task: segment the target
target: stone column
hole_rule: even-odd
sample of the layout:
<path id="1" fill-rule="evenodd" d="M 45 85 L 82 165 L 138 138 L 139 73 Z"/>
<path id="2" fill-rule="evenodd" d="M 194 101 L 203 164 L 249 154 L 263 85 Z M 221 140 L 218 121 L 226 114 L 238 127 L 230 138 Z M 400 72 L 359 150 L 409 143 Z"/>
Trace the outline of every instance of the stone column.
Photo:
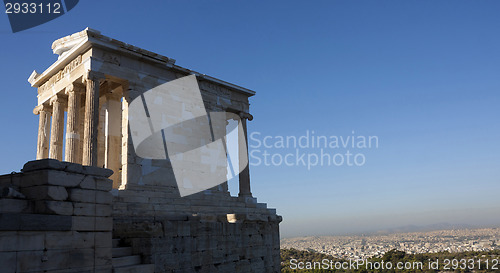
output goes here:
<path id="1" fill-rule="evenodd" d="M 52 107 L 53 111 L 52 116 L 51 133 L 50 140 L 50 150 L 49 157 L 56 160 L 63 161 L 63 140 L 64 134 L 63 136 L 64 130 L 64 109 L 63 100 L 61 96 L 56 94 L 50 99 L 50 103 Z"/>
<path id="2" fill-rule="evenodd" d="M 106 116 L 105 146 L 105 167 L 114 171 L 113 175 L 109 178 L 113 180 L 113 188 L 118 188 L 121 184 L 121 175 L 120 171 L 121 167 L 121 152 L 122 144 L 121 146 L 122 126 L 122 104 L 121 100 L 123 92 L 122 91 L 122 87 L 119 87 L 106 94 L 107 107 Z"/>
<path id="3" fill-rule="evenodd" d="M 244 137 L 238 134 L 238 145 L 239 149 L 238 150 L 240 170 L 239 179 L 239 197 L 253 197 L 250 189 L 250 181 L 249 164 L 242 164 L 242 162 L 248 162 L 248 151 L 247 128 L 247 120 L 252 120 L 253 116 L 248 113 L 240 112 L 240 118 L 243 130 Z"/>
<path id="4" fill-rule="evenodd" d="M 228 169 L 225 175 L 230 177 L 230 181 L 234 179 L 233 174 L 234 176 L 238 175 L 239 169 L 233 169 L 233 164 L 237 156 L 237 152 L 232 149 L 228 146 L 229 142 L 229 135 L 232 130 L 228 130 L 228 126 L 234 122 L 235 120 L 236 124 L 239 120 L 237 117 L 237 115 L 231 112 L 226 112 L 226 119 L 224 125 L 224 136 L 222 139 L 227 159 Z M 230 195 L 232 194 L 229 190 L 229 180 L 221 184 L 222 187 L 222 191 Z M 232 127 L 231 129 L 235 130 Z"/>
<path id="5" fill-rule="evenodd" d="M 103 95 L 107 92 L 107 85 L 103 84 L 100 88 L 99 109 L 99 120 L 98 124 L 97 145 L 97 166 L 100 167 L 107 168 L 105 164 L 106 154 L 106 140 L 105 133 L 107 129 L 107 124 L 106 115 L 108 108 L 107 96 Z"/>
<path id="6" fill-rule="evenodd" d="M 123 189 L 130 188 L 129 186 L 134 179 L 132 175 L 137 168 L 134 168 L 132 158 L 133 146 L 131 142 L 131 138 L 129 133 L 128 118 L 128 110 L 130 102 L 133 100 L 131 96 L 135 89 L 135 85 L 131 85 L 128 83 L 124 83 L 122 87 L 122 107 L 121 144 L 121 184 L 118 189 Z"/>
<path id="7" fill-rule="evenodd" d="M 85 125 L 85 95 L 84 97 L 85 91 L 85 86 L 83 86 L 83 94 L 80 96 L 82 97 L 81 101 L 81 105 L 79 111 L 80 122 L 79 123 L 78 130 L 80 133 L 80 139 L 78 149 L 78 155 L 77 162 L 75 163 L 82 164 L 83 150 L 83 137 Z"/>
<path id="8" fill-rule="evenodd" d="M 81 96 L 83 88 L 74 84 L 72 84 L 66 88 L 65 92 L 68 96 L 68 103 L 66 135 L 65 157 L 65 161 L 75 163 L 79 163 L 80 152 L 79 149 L 80 141 L 80 137 L 81 131 L 79 130 L 81 121 L 80 114 Z"/>
<path id="9" fill-rule="evenodd" d="M 83 143 L 83 155 L 82 164 L 85 165 L 97 166 L 97 153 L 98 148 L 97 143 L 99 119 L 99 89 L 100 79 L 104 77 L 102 74 L 90 71 L 89 71 L 85 78 L 86 86 L 85 118 L 84 136 Z"/>
<path id="10" fill-rule="evenodd" d="M 39 126 L 38 133 L 37 150 L 37 154 L 36 159 L 43 159 L 48 158 L 49 154 L 50 138 L 50 128 L 51 108 L 46 105 L 40 105 L 35 108 L 33 112 L 35 115 L 39 115 Z"/>
<path id="11" fill-rule="evenodd" d="M 128 107 L 131 100 L 129 96 L 128 89 L 124 88 L 123 92 L 122 109 L 121 140 L 121 184 L 119 185 L 119 189 L 125 189 L 125 187 L 128 182 L 128 172 L 129 150 L 129 145 L 130 141 L 129 138 L 128 115 Z"/>

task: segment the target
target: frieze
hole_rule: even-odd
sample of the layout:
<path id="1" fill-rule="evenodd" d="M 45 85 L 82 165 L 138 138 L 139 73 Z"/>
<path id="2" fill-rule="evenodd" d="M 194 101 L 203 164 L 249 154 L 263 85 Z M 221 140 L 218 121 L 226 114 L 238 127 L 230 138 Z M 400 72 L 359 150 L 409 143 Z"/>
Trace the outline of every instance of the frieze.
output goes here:
<path id="1" fill-rule="evenodd" d="M 105 52 L 104 52 L 102 56 L 102 60 L 106 62 L 120 66 L 120 60 L 119 56 Z"/>
<path id="2" fill-rule="evenodd" d="M 61 79 L 71 72 L 79 65 L 82 63 L 82 55 L 79 55 L 62 69 L 59 71 L 54 75 L 39 88 L 42 92 L 51 87 Z"/>
<path id="3" fill-rule="evenodd" d="M 230 90 L 219 85 L 213 84 L 209 82 L 205 81 L 200 81 L 199 84 L 201 89 L 212 92 L 218 95 L 221 95 L 226 97 L 230 97 L 231 92 Z"/>

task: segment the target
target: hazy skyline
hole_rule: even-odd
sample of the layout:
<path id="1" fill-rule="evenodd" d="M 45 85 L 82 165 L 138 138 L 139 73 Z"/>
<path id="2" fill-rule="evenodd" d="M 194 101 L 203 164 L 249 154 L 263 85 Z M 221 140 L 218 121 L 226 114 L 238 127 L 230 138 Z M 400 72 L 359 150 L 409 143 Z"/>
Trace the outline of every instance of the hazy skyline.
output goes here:
<path id="1" fill-rule="evenodd" d="M 70 13 L 33 29 L 12 34 L 5 12 L 0 20 L 0 35 L 2 42 L 0 74 L 4 96 L 0 101 L 2 132 L 0 154 L 0 173 L 4 174 L 20 170 L 25 162 L 35 158 L 38 118 L 32 112 L 36 102 L 36 91 L 26 80 L 34 69 L 40 73 L 57 59 L 50 47 L 54 40 L 90 27 L 119 40 L 176 59 L 179 65 L 255 90 L 258 94 L 250 99 L 250 113 L 255 117 L 248 125 L 249 134 L 258 132 L 260 141 L 267 136 L 299 137 L 313 130 L 316 136 L 377 136 L 377 148 L 327 148 L 325 152 L 363 154 L 366 162 L 359 166 L 336 165 L 307 167 L 300 164 L 250 167 L 252 192 L 259 200 L 275 208 L 284 219 L 280 226 L 282 236 L 322 235 L 361 232 L 415 224 L 425 225 L 438 223 L 492 225 L 500 225 L 500 167 L 500 38 L 497 33 L 500 28 L 500 2 L 494 1 L 395 1 L 284 1 L 262 2 L 227 1 L 159 1 L 146 4 L 133 1 L 80 2 Z M 296 148 L 254 148 L 250 139 L 250 152 L 258 149 L 283 156 L 297 154 Z M 298 153 L 321 154 L 316 147 L 299 148 Z"/>

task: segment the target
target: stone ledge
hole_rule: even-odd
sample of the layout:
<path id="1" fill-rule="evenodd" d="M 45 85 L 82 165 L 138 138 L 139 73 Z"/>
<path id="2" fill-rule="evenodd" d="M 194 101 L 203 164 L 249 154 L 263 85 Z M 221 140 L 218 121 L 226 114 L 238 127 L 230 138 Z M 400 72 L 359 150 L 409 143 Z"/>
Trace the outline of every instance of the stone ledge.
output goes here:
<path id="1" fill-rule="evenodd" d="M 64 170 L 66 166 L 61 162 L 57 160 L 53 159 L 41 159 L 43 160 L 28 161 L 23 167 L 22 172 L 27 172 L 44 169 L 60 170 Z"/>
<path id="2" fill-rule="evenodd" d="M 95 176 L 108 178 L 109 177 L 114 173 L 112 170 L 108 169 L 91 166 L 83 166 L 84 172 L 86 174 Z"/>
<path id="3" fill-rule="evenodd" d="M 22 172 L 25 173 L 40 170 L 55 170 L 68 172 L 95 176 L 108 178 L 113 174 L 113 170 L 91 166 L 83 166 L 79 164 L 67 162 L 63 162 L 53 159 L 41 159 L 27 162 L 23 167 Z"/>

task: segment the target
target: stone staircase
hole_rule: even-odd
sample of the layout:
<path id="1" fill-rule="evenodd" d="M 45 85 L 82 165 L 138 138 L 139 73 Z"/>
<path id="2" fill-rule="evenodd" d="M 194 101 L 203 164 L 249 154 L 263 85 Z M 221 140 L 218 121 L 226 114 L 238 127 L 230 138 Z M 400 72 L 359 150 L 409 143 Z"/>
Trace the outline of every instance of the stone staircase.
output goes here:
<path id="1" fill-rule="evenodd" d="M 112 257 L 113 273 L 154 273 L 154 264 L 141 264 L 141 259 L 140 255 L 132 255 L 132 248 L 127 246 L 120 246 L 120 239 L 113 239 Z"/>

